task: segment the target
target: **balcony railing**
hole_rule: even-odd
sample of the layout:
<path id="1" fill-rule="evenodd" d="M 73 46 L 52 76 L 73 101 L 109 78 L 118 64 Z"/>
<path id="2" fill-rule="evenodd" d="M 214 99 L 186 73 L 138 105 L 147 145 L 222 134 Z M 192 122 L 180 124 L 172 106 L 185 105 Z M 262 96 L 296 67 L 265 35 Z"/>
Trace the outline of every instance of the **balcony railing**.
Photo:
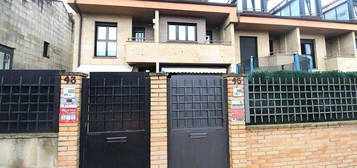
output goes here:
<path id="1" fill-rule="evenodd" d="M 128 38 L 127 42 L 146 42 L 151 43 L 149 42 L 154 42 L 154 39 L 146 38 L 139 38 L 131 37 L 133 38 Z"/>

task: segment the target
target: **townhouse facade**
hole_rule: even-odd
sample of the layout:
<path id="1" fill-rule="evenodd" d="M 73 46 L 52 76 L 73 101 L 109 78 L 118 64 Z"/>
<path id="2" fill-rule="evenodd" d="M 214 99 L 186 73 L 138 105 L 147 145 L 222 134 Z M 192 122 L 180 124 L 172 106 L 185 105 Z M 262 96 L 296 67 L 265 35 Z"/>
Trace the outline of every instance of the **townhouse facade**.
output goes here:
<path id="1" fill-rule="evenodd" d="M 71 17 L 68 13 L 62 1 L 40 0 L 29 1 L 25 0 L 21 1 L 15 0 L 1 0 L 0 5 L 0 70 L 17 69 L 52 69 L 71 70 L 72 58 L 72 35 L 73 21 Z"/>
<path id="2" fill-rule="evenodd" d="M 73 60 L 73 70 L 83 72 L 97 71 L 150 72 L 202 71 L 223 73 L 236 72 L 245 68 L 253 56 L 255 67 L 262 70 L 273 70 L 290 69 L 294 61 L 293 54 L 308 55 L 313 59 L 313 71 L 337 70 L 346 71 L 356 71 L 354 64 L 357 60 L 355 56 L 356 50 L 355 33 L 357 26 L 351 20 L 341 21 L 324 19 L 323 9 L 319 0 L 311 1 L 307 6 L 306 1 L 287 1 L 268 11 L 266 0 L 249 1 L 243 0 L 226 3 L 216 3 L 197 1 L 153 1 L 127 0 L 118 2 L 108 1 L 95 2 L 88 0 L 74 0 L 68 2 L 78 14 L 76 18 L 74 51 Z"/>

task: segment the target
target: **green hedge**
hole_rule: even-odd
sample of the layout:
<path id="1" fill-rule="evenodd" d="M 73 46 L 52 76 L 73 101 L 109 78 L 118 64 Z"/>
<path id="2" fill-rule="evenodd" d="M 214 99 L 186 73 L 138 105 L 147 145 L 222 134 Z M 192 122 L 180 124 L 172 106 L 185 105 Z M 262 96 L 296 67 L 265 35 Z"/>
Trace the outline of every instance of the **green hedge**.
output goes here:
<path id="1" fill-rule="evenodd" d="M 249 80 L 251 81 L 254 79 L 255 82 L 268 80 L 271 83 L 274 78 L 274 82 L 278 82 L 280 77 L 281 81 L 285 83 L 284 81 L 286 81 L 290 83 L 292 79 L 297 82 L 298 80 L 302 83 L 305 78 L 307 80 L 312 79 L 313 81 L 318 80 L 326 81 L 327 79 L 332 80 L 345 79 L 347 84 L 349 80 L 349 79 L 353 80 L 357 79 L 357 73 L 353 72 L 328 71 L 320 72 L 305 72 L 285 71 L 259 71 L 248 75 Z"/>

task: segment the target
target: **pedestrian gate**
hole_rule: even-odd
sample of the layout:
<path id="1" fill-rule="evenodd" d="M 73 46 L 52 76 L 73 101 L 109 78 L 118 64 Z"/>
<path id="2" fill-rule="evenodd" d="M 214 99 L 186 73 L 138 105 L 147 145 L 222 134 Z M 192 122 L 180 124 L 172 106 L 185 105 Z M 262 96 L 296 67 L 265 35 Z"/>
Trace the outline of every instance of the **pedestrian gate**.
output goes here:
<path id="1" fill-rule="evenodd" d="M 150 142 L 149 138 L 150 128 L 150 80 L 146 78 L 147 73 L 90 73 L 90 79 L 84 81 L 83 86 L 81 129 L 81 168 L 145 168 L 150 167 Z"/>
<path id="2" fill-rule="evenodd" d="M 169 168 L 228 168 L 228 150 L 226 96 L 226 84 L 222 77 L 218 76 L 172 76 L 169 80 L 169 147 Z"/>

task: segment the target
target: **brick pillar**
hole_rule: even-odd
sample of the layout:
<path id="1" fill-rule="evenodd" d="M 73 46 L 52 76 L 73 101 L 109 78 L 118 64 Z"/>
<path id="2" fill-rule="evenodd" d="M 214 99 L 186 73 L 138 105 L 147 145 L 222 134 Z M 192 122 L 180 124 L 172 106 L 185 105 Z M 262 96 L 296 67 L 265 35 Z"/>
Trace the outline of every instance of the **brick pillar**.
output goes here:
<path id="1" fill-rule="evenodd" d="M 167 128 L 167 74 L 150 74 L 151 86 L 151 113 L 150 118 L 151 122 L 151 139 L 150 137 L 151 145 L 151 168 L 168 168 L 168 146 L 167 139 L 168 141 L 167 135 L 168 137 Z"/>
<path id="2" fill-rule="evenodd" d="M 244 116 L 245 118 L 244 107 L 244 81 L 242 76 L 234 75 L 228 75 L 227 78 L 228 100 L 228 118 L 229 140 L 229 144 L 230 164 L 230 168 L 234 168 L 247 167 L 246 152 L 247 149 L 245 124 Z"/>
<path id="3" fill-rule="evenodd" d="M 79 152 L 80 120 L 80 109 L 82 81 L 84 75 L 79 73 L 64 73 L 61 77 L 61 100 L 59 122 L 58 144 L 57 155 L 57 167 L 62 168 L 79 168 Z"/>

